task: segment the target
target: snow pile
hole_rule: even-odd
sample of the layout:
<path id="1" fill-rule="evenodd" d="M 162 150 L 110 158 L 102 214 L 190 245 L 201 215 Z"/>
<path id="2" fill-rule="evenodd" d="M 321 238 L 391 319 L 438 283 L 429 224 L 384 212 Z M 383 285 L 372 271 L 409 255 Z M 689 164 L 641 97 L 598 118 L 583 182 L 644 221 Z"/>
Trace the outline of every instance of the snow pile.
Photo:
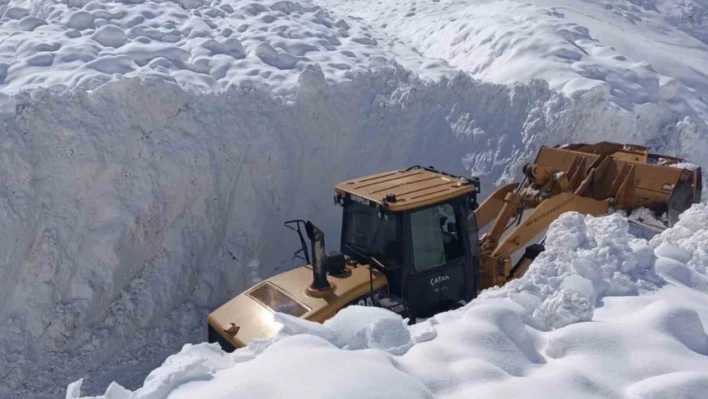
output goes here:
<path id="1" fill-rule="evenodd" d="M 321 325 L 315 324 L 284 314 L 276 314 L 275 321 L 282 324 L 281 335 L 292 335 L 304 333 L 318 336 L 343 349 L 352 350 L 371 348 L 380 349 L 393 354 L 403 354 L 414 344 L 413 338 L 402 318 L 397 315 L 383 309 L 371 307 L 362 309 L 352 308 L 343 310 L 341 317 L 328 320 Z"/>
<path id="2" fill-rule="evenodd" d="M 664 231 L 651 239 L 650 244 L 662 259 L 657 263 L 657 267 L 664 273 L 678 279 L 684 284 L 692 285 L 703 290 L 708 294 L 708 244 L 708 204 L 703 203 L 694 206 L 682 214 L 674 228 Z M 682 267 L 684 263 L 695 273 L 690 273 Z"/>
<path id="3" fill-rule="evenodd" d="M 549 228 L 550 245 L 522 278 L 502 288 L 490 290 L 463 308 L 438 315 L 421 324 L 406 329 L 398 317 L 384 310 L 350 307 L 322 325 L 285 317 L 280 319 L 284 326 L 278 337 L 226 355 L 214 344 L 188 345 L 148 376 L 143 387 L 132 393 L 115 384 L 99 399 L 185 398 L 199 396 L 218 398 L 270 398 L 310 394 L 320 398 L 412 397 L 417 398 L 511 397 L 578 398 L 701 398 L 708 386 L 708 334 L 708 291 L 654 274 L 654 265 L 661 275 L 660 263 L 670 255 L 688 260 L 705 253 L 708 237 L 681 246 L 681 256 L 629 235 L 627 221 L 618 214 L 596 218 L 567 212 Z M 697 205 L 682 220 L 683 225 L 666 231 L 664 237 L 687 238 L 684 230 L 699 226 L 708 216 L 708 205 Z M 360 339 L 376 329 L 398 338 L 387 342 Z M 68 387 L 68 399 L 80 398 L 80 380 Z M 692 267 L 675 259 L 678 267 L 694 273 Z M 558 313 L 554 316 L 547 312 L 552 306 Z M 410 348 L 399 351 L 402 342 Z M 343 345 L 343 338 L 353 346 Z"/>
<path id="4" fill-rule="evenodd" d="M 107 389 L 104 397 L 108 399 L 129 398 L 159 398 L 171 395 L 176 398 L 207 397 L 211 398 L 230 397 L 233 393 L 223 392 L 221 385 L 233 380 L 250 381 L 239 387 L 238 397 L 276 397 L 295 396 L 336 397 L 337 393 L 353 391 L 370 393 L 361 397 L 420 398 L 428 398 L 424 386 L 402 372 L 390 372 L 391 362 L 387 354 L 403 354 L 414 344 L 413 337 L 402 317 L 382 309 L 354 306 L 344 310 L 322 325 L 305 321 L 285 314 L 276 314 L 276 321 L 282 324 L 281 335 L 273 339 L 252 343 L 249 347 L 228 355 L 216 345 L 186 345 L 179 355 L 168 358 L 162 366 L 148 375 L 142 388 L 133 393 L 114 382 Z M 83 381 L 79 380 L 69 385 L 66 398 L 79 398 Z M 285 374 L 294 384 L 262 384 L 257 381 L 279 381 Z M 366 383 L 357 380 L 343 377 L 354 374 L 367 375 Z M 317 384 L 296 384 L 316 378 L 324 382 Z M 312 359 L 306 368 L 301 367 L 302 359 Z M 209 386 L 200 386 L 199 381 L 209 381 Z M 377 351 L 362 351 L 369 348 Z M 283 343 L 278 341 L 287 337 Z"/>
<path id="5" fill-rule="evenodd" d="M 309 64 L 317 63 L 329 79 L 342 79 L 351 77 L 352 72 L 365 70 L 373 63 L 381 63 L 398 56 L 405 58 L 414 53 L 410 50 L 399 50 L 396 46 L 377 37 L 357 22 L 333 19 L 326 11 L 305 1 L 271 0 L 255 2 L 248 0 L 221 1 L 183 0 L 123 0 L 114 2 L 81 0 L 64 2 L 11 0 L 9 4 L 0 6 L 3 23 L 0 30 L 0 89 L 6 94 L 37 87 L 92 89 L 110 80 L 146 74 L 177 82 L 183 87 L 203 91 L 217 90 L 232 85 L 265 84 L 279 91 L 289 91 L 295 85 L 299 73 Z M 415 70 L 436 72 L 437 65 L 418 65 Z M 439 62 L 441 72 L 447 71 Z"/>
<path id="6" fill-rule="evenodd" d="M 206 345 L 186 346 L 180 354 L 169 358 L 165 365 L 148 376 L 144 387 L 133 393 L 114 383 L 101 398 L 112 399 L 176 398 L 184 399 L 197 397 L 218 398 L 273 398 L 296 397 L 331 398 L 401 398 L 428 399 L 432 397 L 424 385 L 406 373 L 396 370 L 387 354 L 382 351 L 343 351 L 324 339 L 314 335 L 299 335 L 273 344 L 255 357 L 250 354 L 227 355 L 214 346 L 210 347 Z M 81 385 L 80 380 L 69 387 L 67 399 L 79 398 Z"/>
<path id="7" fill-rule="evenodd" d="M 629 296 L 653 289 L 660 280 L 653 271 L 655 257 L 647 243 L 630 236 L 627 219 L 618 214 L 600 218 L 586 217 L 574 212 L 565 214 L 551 224 L 546 240 L 546 250 L 539 255 L 531 269 L 521 278 L 510 282 L 500 289 L 487 291 L 480 296 L 481 301 L 491 298 L 507 297 L 527 309 L 529 314 L 528 323 L 539 329 L 545 330 L 592 319 L 594 309 L 602 298 L 609 295 Z"/>

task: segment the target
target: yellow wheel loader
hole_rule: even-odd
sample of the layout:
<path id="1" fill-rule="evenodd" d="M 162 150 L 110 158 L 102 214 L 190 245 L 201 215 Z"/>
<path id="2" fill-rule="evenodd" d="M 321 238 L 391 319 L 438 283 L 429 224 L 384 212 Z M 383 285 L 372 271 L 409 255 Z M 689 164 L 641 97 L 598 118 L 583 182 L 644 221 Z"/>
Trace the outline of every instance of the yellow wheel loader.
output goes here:
<path id="1" fill-rule="evenodd" d="M 207 318 L 209 342 L 218 342 L 226 352 L 242 347 L 256 339 L 275 336 L 279 327 L 274 321 L 274 311 L 317 322 L 324 322 L 343 308 L 353 304 L 383 307 L 412 320 L 459 307 L 477 296 L 481 290 L 504 283 L 523 274 L 536 256 L 543 251 L 543 234 L 552 221 L 567 210 L 596 215 L 646 208 L 673 223 L 681 212 L 700 201 L 702 186 L 701 169 L 677 158 L 649 153 L 645 147 L 602 142 L 595 144 L 579 144 L 541 148 L 534 162 L 523 166 L 523 180 L 500 187 L 478 206 L 479 180 L 452 175 L 435 169 L 417 166 L 344 181 L 335 186 L 334 202 L 343 208 L 340 251 L 325 253 L 324 233 L 309 221 L 295 220 L 284 223 L 299 235 L 302 248 L 298 251 L 306 265 L 281 273 L 255 285 L 212 312 Z M 309 252 L 302 232 L 309 238 L 311 247 Z"/>

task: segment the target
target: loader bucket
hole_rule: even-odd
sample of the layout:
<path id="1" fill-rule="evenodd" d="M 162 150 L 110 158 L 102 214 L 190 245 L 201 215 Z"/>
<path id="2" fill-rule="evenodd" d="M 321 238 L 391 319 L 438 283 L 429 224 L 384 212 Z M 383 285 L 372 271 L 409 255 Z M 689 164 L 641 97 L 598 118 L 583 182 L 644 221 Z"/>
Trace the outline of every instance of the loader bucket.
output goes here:
<path id="1" fill-rule="evenodd" d="M 552 170 L 565 172 L 572 188 L 577 189 L 585 180 L 587 188 L 581 195 L 598 200 L 611 199 L 614 209 L 630 211 L 642 207 L 652 209 L 657 216 L 667 214 L 672 225 L 677 219 L 679 214 L 689 208 L 691 204 L 700 202 L 702 185 L 701 168 L 691 165 L 679 158 L 649 153 L 645 147 L 605 142 L 594 144 L 579 144 L 551 147 L 542 146 L 537 155 L 535 162 Z M 595 168 L 594 175 L 589 183 L 589 173 Z"/>

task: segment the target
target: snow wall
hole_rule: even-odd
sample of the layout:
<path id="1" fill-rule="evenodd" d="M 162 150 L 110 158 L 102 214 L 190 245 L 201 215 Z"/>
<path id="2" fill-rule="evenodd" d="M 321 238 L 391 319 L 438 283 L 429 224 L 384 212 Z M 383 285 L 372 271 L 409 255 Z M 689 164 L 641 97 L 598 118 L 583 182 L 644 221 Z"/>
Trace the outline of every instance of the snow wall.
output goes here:
<path id="1" fill-rule="evenodd" d="M 572 101 L 549 90 L 546 83 L 510 86 L 481 83 L 463 75 L 426 83 L 399 67 L 382 66 L 343 82 L 327 84 L 317 68 L 303 72 L 295 96 L 275 97 L 265 88 L 243 87 L 208 93 L 189 92 L 172 83 L 147 77 L 114 81 L 90 92 L 37 90 L 10 98 L 0 114 L 0 283 L 0 398 L 49 398 L 64 396 L 66 385 L 84 376 L 83 394 L 99 393 L 113 380 L 131 389 L 141 385 L 146 374 L 187 343 L 205 340 L 205 314 L 251 284 L 291 265 L 290 254 L 298 248 L 297 240 L 281 223 L 290 218 L 311 219 L 325 231 L 329 250 L 335 248 L 339 235 L 338 209 L 331 204 L 333 183 L 362 174 L 416 164 L 431 165 L 457 173 L 481 175 L 483 196 L 492 191 L 494 185 L 513 177 L 541 144 L 608 140 L 640 143 L 699 162 L 708 159 L 705 128 L 652 103 L 636 107 L 633 113 L 607 107 L 607 93 L 596 89 Z"/>

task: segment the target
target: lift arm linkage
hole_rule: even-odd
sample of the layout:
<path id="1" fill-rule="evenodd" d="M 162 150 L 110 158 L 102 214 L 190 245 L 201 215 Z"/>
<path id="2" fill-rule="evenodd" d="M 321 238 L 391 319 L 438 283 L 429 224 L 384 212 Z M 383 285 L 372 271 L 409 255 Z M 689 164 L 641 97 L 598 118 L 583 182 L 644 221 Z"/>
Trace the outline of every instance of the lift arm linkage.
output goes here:
<path id="1" fill-rule="evenodd" d="M 651 154 L 643 147 L 602 142 L 594 145 L 579 144 L 565 147 L 541 147 L 534 163 L 523 166 L 524 180 L 519 183 L 511 183 L 500 187 L 487 198 L 474 213 L 480 230 L 492 223 L 480 240 L 480 251 L 479 290 L 503 284 L 524 274 L 535 257 L 544 248 L 540 244 L 524 247 L 532 240 L 540 236 L 556 218 L 565 212 L 574 211 L 587 215 L 601 215 L 620 209 L 629 211 L 641 207 L 649 208 L 658 214 L 684 211 L 693 203 L 700 201 L 701 181 L 700 168 L 692 170 L 670 166 L 683 160 L 676 158 Z M 512 266 L 511 256 L 525 247 L 528 251 Z"/>

